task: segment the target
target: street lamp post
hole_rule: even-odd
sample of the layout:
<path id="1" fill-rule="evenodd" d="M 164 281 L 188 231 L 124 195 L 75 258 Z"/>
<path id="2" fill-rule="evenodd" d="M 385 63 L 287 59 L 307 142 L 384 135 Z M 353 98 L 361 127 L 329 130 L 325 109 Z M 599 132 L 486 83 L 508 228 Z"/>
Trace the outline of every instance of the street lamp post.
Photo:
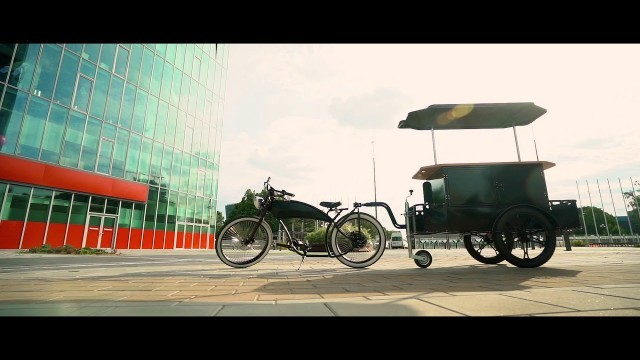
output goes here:
<path id="1" fill-rule="evenodd" d="M 373 169 L 373 173 L 374 193 L 374 201 L 377 202 L 377 198 L 376 181 L 375 159 L 375 148 L 374 141 L 371 141 L 372 145 L 372 149 Z M 378 206 L 374 207 L 375 211 L 375 216 L 377 220 L 377 207 Z"/>

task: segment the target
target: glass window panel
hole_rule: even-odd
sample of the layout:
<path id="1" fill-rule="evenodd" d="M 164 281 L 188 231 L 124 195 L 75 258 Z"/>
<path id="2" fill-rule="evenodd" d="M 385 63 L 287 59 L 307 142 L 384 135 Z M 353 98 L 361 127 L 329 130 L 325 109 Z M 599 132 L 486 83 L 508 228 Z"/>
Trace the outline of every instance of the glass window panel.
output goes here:
<path id="1" fill-rule="evenodd" d="M 154 96 L 150 96 L 149 98 L 145 123 L 144 135 L 153 139 L 155 130 L 157 118 L 158 106 L 158 99 Z"/>
<path id="2" fill-rule="evenodd" d="M 100 51 L 100 44 L 86 44 L 85 43 L 83 52 L 82 57 L 96 63 L 98 62 Z"/>
<path id="3" fill-rule="evenodd" d="M 156 53 L 163 57 L 165 57 L 166 50 L 167 48 L 167 44 L 163 44 L 165 43 L 161 44 L 156 44 Z"/>
<path id="4" fill-rule="evenodd" d="M 175 62 L 176 68 L 182 71 L 184 71 L 184 60 L 186 48 L 186 44 L 177 44 L 176 58 Z"/>
<path id="5" fill-rule="evenodd" d="M 153 229 L 155 225 L 156 212 L 158 195 L 158 188 L 154 186 L 149 186 L 149 197 L 146 208 L 145 215 L 145 220 L 144 229 Z"/>
<path id="6" fill-rule="evenodd" d="M 210 50 L 212 45 L 207 43 L 208 44 L 203 44 L 203 48 L 202 46 L 203 52 L 203 58 L 209 58 L 210 56 Z"/>
<path id="7" fill-rule="evenodd" d="M 103 123 L 102 131 L 102 135 L 101 136 L 109 140 L 111 140 L 115 141 L 116 137 L 116 126 L 112 124 L 107 123 Z"/>
<path id="8" fill-rule="evenodd" d="M 118 227 L 121 228 L 129 228 L 131 224 L 131 216 L 133 209 L 133 203 L 131 202 L 122 201 L 121 204 L 120 208 L 120 212 L 118 222 Z"/>
<path id="9" fill-rule="evenodd" d="M 125 170 L 125 179 L 137 181 L 138 164 L 140 155 L 141 141 L 142 143 L 141 136 L 131 132 L 130 137 L 130 141 L 128 149 Z"/>
<path id="10" fill-rule="evenodd" d="M 111 174 L 113 176 L 120 177 L 124 177 L 125 166 L 127 149 L 129 138 L 129 131 L 125 130 L 121 128 L 118 128 L 117 133 L 117 137 L 115 145 Z"/>
<path id="11" fill-rule="evenodd" d="M 92 195 L 89 212 L 104 213 L 106 198 L 97 196 L 93 196 Z"/>
<path id="12" fill-rule="evenodd" d="M 132 130 L 141 134 L 143 133 L 145 122 L 145 115 L 147 103 L 147 93 L 140 89 L 138 89 L 137 94 L 134 110 L 134 113 L 132 126 Z"/>
<path id="13" fill-rule="evenodd" d="M 186 193 L 179 193 L 178 198 L 177 219 L 177 221 L 183 222 L 186 221 L 187 196 Z"/>
<path id="14" fill-rule="evenodd" d="M 53 192 L 52 190 L 40 189 L 34 188 L 30 203 L 28 216 L 27 219 L 28 221 L 41 222 L 47 222 L 47 219 L 49 211 L 49 206 L 51 202 L 51 199 Z"/>
<path id="15" fill-rule="evenodd" d="M 83 76 L 79 76 L 78 79 L 73 106 L 74 109 L 79 111 L 86 112 L 88 109 L 91 94 L 91 90 L 93 86 L 93 81 Z"/>
<path id="16" fill-rule="evenodd" d="M 141 151 L 140 153 L 139 176 L 141 182 L 148 182 L 150 178 L 150 170 L 152 150 L 152 141 L 147 138 L 143 138 Z"/>
<path id="17" fill-rule="evenodd" d="M 32 80 L 40 48 L 40 44 L 18 44 L 16 52 L 9 74 L 8 83 L 21 89 L 28 91 L 30 90 Z"/>
<path id="18" fill-rule="evenodd" d="M 176 52 L 176 44 L 167 44 L 166 60 L 172 64 L 175 64 Z"/>
<path id="19" fill-rule="evenodd" d="M 200 196 L 196 196 L 195 216 L 195 222 L 198 223 L 202 224 L 204 216 L 203 217 L 204 198 Z"/>
<path id="20" fill-rule="evenodd" d="M 156 96 L 159 96 L 162 77 L 162 75 L 164 68 L 164 61 L 157 54 L 154 59 L 154 63 L 152 77 L 150 87 L 150 93 Z"/>
<path id="21" fill-rule="evenodd" d="M 81 148 L 82 138 L 86 122 L 86 115 L 75 111 L 71 111 L 66 129 L 62 155 L 59 164 L 72 167 L 77 167 Z"/>
<path id="22" fill-rule="evenodd" d="M 62 146 L 64 131 L 64 127 L 66 119 L 69 113 L 68 109 L 59 105 L 53 104 L 49 117 L 46 124 L 40 160 L 54 163 L 58 163 Z"/>
<path id="23" fill-rule="evenodd" d="M 140 229 L 143 227 L 144 213 L 145 209 L 145 205 L 143 204 L 135 203 L 133 208 L 133 212 L 131 224 L 131 228 Z"/>
<path id="24" fill-rule="evenodd" d="M 100 133 L 102 125 L 101 121 L 90 116 L 86 128 L 84 141 L 82 144 L 82 148 L 80 160 L 80 168 L 85 170 L 94 171 L 95 169 L 98 151 L 98 147 L 100 143 Z"/>
<path id="25" fill-rule="evenodd" d="M 182 80 L 182 72 L 176 68 L 174 71 L 174 77 L 172 83 L 172 85 L 170 91 L 170 104 L 177 106 L 178 106 L 179 101 L 180 97 L 180 91 Z"/>
<path id="26" fill-rule="evenodd" d="M 103 69 L 99 69 L 97 75 L 93 93 L 93 97 L 91 103 L 91 107 L 90 114 L 100 119 L 103 118 L 111 76 L 107 71 Z"/>
<path id="27" fill-rule="evenodd" d="M 185 128 L 184 133 L 184 144 L 182 148 L 187 152 L 191 153 L 194 151 L 192 150 L 193 144 L 193 129 L 191 126 L 187 125 Z"/>
<path id="28" fill-rule="evenodd" d="M 192 67 L 194 55 L 194 44 L 187 44 L 186 46 L 186 50 L 184 64 L 184 73 L 190 75 L 192 71 Z"/>
<path id="29" fill-rule="evenodd" d="M 191 162 L 191 157 L 187 154 L 185 153 L 182 160 L 183 160 L 181 167 L 180 178 L 180 188 L 184 190 L 184 191 L 188 191 L 188 187 L 189 173 Z"/>
<path id="30" fill-rule="evenodd" d="M 200 58 L 196 57 L 195 57 L 193 61 L 192 77 L 197 80 L 199 80 L 200 74 L 201 61 Z"/>
<path id="31" fill-rule="evenodd" d="M 158 204 L 157 211 L 157 216 L 156 225 L 155 229 L 160 230 L 164 230 L 166 226 L 167 207 L 168 207 L 167 200 L 168 202 L 167 195 L 167 189 L 160 189 Z"/>
<path id="32" fill-rule="evenodd" d="M 100 60 L 99 65 L 106 70 L 111 71 L 113 70 L 114 61 L 116 49 L 116 44 L 102 44 L 102 50 L 100 56 Z"/>
<path id="33" fill-rule="evenodd" d="M 152 158 L 150 172 L 150 184 L 159 185 L 162 180 L 161 169 L 161 162 L 163 154 L 163 145 L 158 142 L 153 142 L 152 153 Z"/>
<path id="34" fill-rule="evenodd" d="M 170 191 L 169 193 L 169 197 L 167 213 L 168 214 L 167 219 L 167 223 L 171 224 L 175 224 L 177 212 L 178 194 L 176 191 Z"/>
<path id="35" fill-rule="evenodd" d="M 156 131 L 155 129 L 154 139 L 158 141 L 163 141 L 164 139 L 166 128 L 166 123 L 168 108 L 168 104 L 163 101 L 159 101 L 157 118 L 156 125 Z"/>
<path id="36" fill-rule="evenodd" d="M 127 74 L 127 80 L 131 82 L 136 85 L 138 84 L 138 79 L 140 72 L 142 58 L 143 52 L 142 46 L 139 44 L 133 44 L 131 51 L 131 57 L 129 66 L 129 70 Z"/>
<path id="37" fill-rule="evenodd" d="M 151 78 L 153 66 L 154 55 L 149 49 L 145 48 L 143 52 L 142 64 L 140 74 L 140 80 L 139 84 L 141 88 L 148 91 L 149 89 Z"/>
<path id="38" fill-rule="evenodd" d="M 186 124 L 186 115 L 187 114 L 182 111 L 178 111 L 178 119 L 176 129 L 175 142 L 175 146 L 182 150 L 184 150 L 184 131 Z"/>
<path id="39" fill-rule="evenodd" d="M 168 145 L 173 146 L 174 144 L 175 133 L 177 120 L 178 112 L 177 108 L 173 106 L 169 106 L 169 109 L 167 119 L 167 129 L 166 129 L 164 142 Z"/>
<path id="40" fill-rule="evenodd" d="M 222 71 L 222 67 L 220 66 L 216 66 L 214 82 L 214 90 L 213 88 L 214 93 L 220 96 L 222 96 L 221 92 L 220 94 L 221 75 Z"/>
<path id="41" fill-rule="evenodd" d="M 191 155 L 191 162 L 189 170 L 189 183 L 188 188 L 190 193 L 196 193 L 196 185 L 198 178 L 197 169 L 198 171 L 198 159 L 195 155 Z"/>
<path id="42" fill-rule="evenodd" d="M 88 209 L 89 205 L 89 196 L 79 194 L 75 194 L 73 198 L 73 203 L 71 209 L 70 221 L 69 222 L 70 224 L 83 225 L 85 224 Z"/>
<path id="43" fill-rule="evenodd" d="M 23 124 L 18 143 L 17 154 L 28 158 L 37 159 L 38 157 L 43 135 L 45 122 L 48 114 L 49 102 L 37 97 L 32 97 L 28 108 L 24 123 Z"/>
<path id="44" fill-rule="evenodd" d="M 180 96 L 179 109 L 184 110 L 182 111 L 187 111 L 187 107 L 189 98 L 189 92 L 191 85 L 191 78 L 185 74 L 183 77 L 182 85 L 180 91 Z"/>
<path id="45" fill-rule="evenodd" d="M 195 203 L 196 205 L 195 196 L 193 195 L 187 195 L 186 217 L 186 221 L 191 223 L 195 222 L 195 217 L 194 219 L 195 211 Z"/>
<path id="46" fill-rule="evenodd" d="M 217 67 L 217 63 L 215 62 L 211 62 L 209 68 L 208 67 L 207 82 L 207 88 L 213 90 L 214 86 L 214 84 L 215 72 Z"/>
<path id="47" fill-rule="evenodd" d="M 118 46 L 116 58 L 116 63 L 115 65 L 114 72 L 118 75 L 125 77 L 126 74 L 129 57 L 129 50 L 121 46 Z"/>
<path id="48" fill-rule="evenodd" d="M 6 82 L 8 75 L 10 72 L 11 65 L 15 47 L 15 43 L 0 43 L 0 82 Z M 19 76 L 20 74 L 20 70 L 17 74 Z"/>
<path id="49" fill-rule="evenodd" d="M 85 75 L 91 79 L 94 79 L 95 77 L 97 66 L 88 61 L 83 59 L 81 62 L 80 69 L 80 73 L 84 75 Z"/>
<path id="50" fill-rule="evenodd" d="M 110 174 L 110 169 L 114 146 L 114 142 L 103 138 L 100 147 L 97 167 L 95 171 L 106 174 Z"/>
<path id="51" fill-rule="evenodd" d="M 51 208 L 50 223 L 61 223 L 66 224 L 69 216 L 69 212 L 71 207 L 71 198 L 72 194 L 69 192 L 61 192 L 55 191 L 53 197 L 53 203 Z"/>
<path id="52" fill-rule="evenodd" d="M 82 54 L 83 45 L 81 44 L 65 44 L 65 48 L 70 50 L 76 53 L 81 54 Z"/>
<path id="53" fill-rule="evenodd" d="M 51 98 L 58 69 L 58 67 L 62 53 L 62 49 L 56 45 L 47 44 L 43 47 L 41 56 L 35 72 L 32 88 L 34 94 L 47 98 Z"/>
<path id="54" fill-rule="evenodd" d="M 118 209 L 120 201 L 118 200 L 111 199 L 107 199 L 107 201 L 105 211 L 106 214 L 111 214 L 115 215 L 118 214 Z"/>
<path id="55" fill-rule="evenodd" d="M 188 105 L 188 113 L 191 115 L 195 115 L 196 103 L 198 91 L 198 83 L 194 80 L 192 80 L 190 84 L 189 100 Z"/>
<path id="56" fill-rule="evenodd" d="M 171 167 L 173 160 L 173 149 L 169 146 L 165 146 L 164 151 L 162 163 L 162 170 L 161 175 L 162 177 L 161 186 L 168 187 L 168 185 L 171 181 Z"/>
<path id="57" fill-rule="evenodd" d="M 24 221 L 26 217 L 26 213 L 31 189 L 31 187 L 13 185 L 9 185 L 7 196 L 2 214 L 2 220 L 7 220 Z"/>
<path id="58" fill-rule="evenodd" d="M 173 71 L 173 66 L 167 62 L 164 66 L 164 72 L 162 78 L 162 84 L 160 90 L 160 97 L 162 100 L 169 101 Z"/>
<path id="59" fill-rule="evenodd" d="M 116 76 L 112 76 L 111 82 L 105 116 L 105 120 L 110 123 L 117 124 L 119 116 L 120 108 L 122 101 L 123 92 L 124 86 L 124 80 Z"/>
<path id="60" fill-rule="evenodd" d="M 54 100 L 58 103 L 62 104 L 66 106 L 70 106 L 77 76 L 80 58 L 76 55 L 65 51 L 63 57 L 58 76 L 58 81 L 55 89 Z"/>
<path id="61" fill-rule="evenodd" d="M 182 158 L 182 152 L 178 150 L 174 151 L 174 156 L 171 167 L 172 167 L 171 174 L 170 178 L 171 178 L 170 188 L 174 190 L 179 190 L 180 186 L 180 173 Z"/>
<path id="62" fill-rule="evenodd" d="M 133 115 L 135 101 L 136 89 L 132 84 L 126 83 L 125 87 L 120 116 L 119 125 L 127 129 L 131 129 L 131 123 Z"/>
<path id="63" fill-rule="evenodd" d="M 4 97 L 0 111 L 0 152 L 10 154 L 14 154 L 16 147 L 19 133 L 25 109 L 28 96 L 27 93 L 10 88 L 6 88 Z"/>
<path id="64" fill-rule="evenodd" d="M 201 119 L 205 118 L 204 117 L 205 97 L 206 95 L 205 88 L 202 84 L 198 84 L 198 89 L 196 105 L 196 111 L 195 116 Z"/>

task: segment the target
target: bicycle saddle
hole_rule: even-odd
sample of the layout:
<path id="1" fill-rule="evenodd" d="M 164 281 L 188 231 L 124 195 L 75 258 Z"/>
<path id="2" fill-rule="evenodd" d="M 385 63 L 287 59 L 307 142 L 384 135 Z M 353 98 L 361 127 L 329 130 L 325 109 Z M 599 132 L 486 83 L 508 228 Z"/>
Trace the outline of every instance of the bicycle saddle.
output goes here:
<path id="1" fill-rule="evenodd" d="M 341 205 L 341 202 L 320 202 L 320 206 L 326 207 L 332 209 L 330 208 L 335 208 Z"/>

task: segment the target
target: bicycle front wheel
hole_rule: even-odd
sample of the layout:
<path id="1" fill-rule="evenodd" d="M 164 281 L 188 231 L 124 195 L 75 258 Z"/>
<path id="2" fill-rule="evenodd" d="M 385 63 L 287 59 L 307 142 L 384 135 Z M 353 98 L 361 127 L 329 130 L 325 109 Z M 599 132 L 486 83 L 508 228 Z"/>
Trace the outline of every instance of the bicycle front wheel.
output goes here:
<path id="1" fill-rule="evenodd" d="M 348 266 L 355 268 L 363 268 L 374 264 L 383 254 L 386 244 L 386 237 L 385 232 L 381 224 L 371 215 L 364 213 L 351 213 L 344 218 L 339 220 L 336 227 L 332 230 L 330 243 L 333 253 L 339 261 Z"/>
<path id="2" fill-rule="evenodd" d="M 220 232 L 219 238 L 215 241 L 215 249 L 219 259 L 224 263 L 229 266 L 237 268 L 243 268 L 251 266 L 259 262 L 266 256 L 270 249 L 272 238 L 272 231 L 266 222 L 259 223 L 259 219 L 252 217 L 243 217 L 234 220 L 225 225 Z M 250 234 L 256 226 L 258 227 L 253 238 L 249 241 Z"/>

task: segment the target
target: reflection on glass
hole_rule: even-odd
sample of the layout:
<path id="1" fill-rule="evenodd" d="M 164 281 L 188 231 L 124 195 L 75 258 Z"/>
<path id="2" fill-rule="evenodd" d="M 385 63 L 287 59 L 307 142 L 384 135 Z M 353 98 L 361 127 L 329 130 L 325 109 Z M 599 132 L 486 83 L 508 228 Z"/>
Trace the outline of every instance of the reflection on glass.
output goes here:
<path id="1" fill-rule="evenodd" d="M 9 69 L 8 63 L 2 65 L 2 69 L 0 69 L 0 77 L 8 76 L 8 83 L 21 89 L 28 91 L 30 88 L 35 68 L 38 55 L 40 48 L 40 44 L 18 44 L 17 50 L 11 68 Z"/>
<path id="2" fill-rule="evenodd" d="M 79 61 L 79 57 L 76 55 L 66 51 L 63 56 L 62 64 L 61 64 L 58 76 L 58 82 L 55 91 L 54 100 L 58 103 L 66 106 L 70 106 L 78 71 Z"/>
<path id="3" fill-rule="evenodd" d="M 46 125 L 41 154 L 40 156 L 40 160 L 54 163 L 57 163 L 59 159 L 62 146 L 64 131 L 64 126 L 69 110 L 59 105 L 53 105 Z"/>
<path id="4" fill-rule="evenodd" d="M 41 56 L 35 72 L 32 89 L 33 94 L 47 98 L 51 98 L 62 52 L 62 49 L 56 45 L 47 44 L 43 47 Z"/>
<path id="5" fill-rule="evenodd" d="M 47 117 L 50 102 L 36 97 L 32 97 L 27 112 L 20 135 L 18 145 L 17 154 L 28 158 L 37 159 L 38 157 L 43 135 L 45 122 Z"/>
<path id="6" fill-rule="evenodd" d="M 91 94 L 92 89 L 93 81 L 83 76 L 79 76 L 77 85 L 73 107 L 76 110 L 84 112 L 88 111 L 89 102 Z"/>

